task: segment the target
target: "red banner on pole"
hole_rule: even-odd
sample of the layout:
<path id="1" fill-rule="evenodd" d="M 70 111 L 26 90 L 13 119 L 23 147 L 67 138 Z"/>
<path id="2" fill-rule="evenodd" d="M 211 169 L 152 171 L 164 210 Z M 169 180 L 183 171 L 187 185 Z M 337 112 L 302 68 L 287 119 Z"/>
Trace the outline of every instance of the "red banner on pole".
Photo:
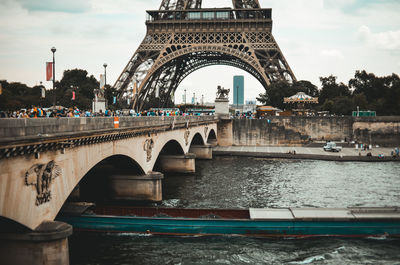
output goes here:
<path id="1" fill-rule="evenodd" d="M 72 100 L 75 100 L 75 91 L 72 91 Z"/>
<path id="2" fill-rule="evenodd" d="M 46 80 L 48 81 L 52 81 L 53 79 L 53 63 L 51 62 L 46 62 Z"/>

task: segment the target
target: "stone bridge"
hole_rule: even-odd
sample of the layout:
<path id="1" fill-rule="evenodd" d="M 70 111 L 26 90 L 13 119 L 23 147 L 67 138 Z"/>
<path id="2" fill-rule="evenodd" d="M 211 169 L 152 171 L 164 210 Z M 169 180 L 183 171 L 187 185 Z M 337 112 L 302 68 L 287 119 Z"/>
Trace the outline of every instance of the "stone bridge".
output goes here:
<path id="1" fill-rule="evenodd" d="M 2 220 L 12 220 L 33 230 L 45 221 L 54 219 L 66 200 L 87 191 L 88 196 L 98 188 L 105 189 L 98 182 L 107 183 L 112 199 L 143 199 L 153 201 L 161 201 L 161 180 L 164 172 L 195 172 L 195 158 L 212 159 L 212 145 L 217 144 L 217 128 L 218 118 L 211 116 L 200 116 L 198 117 L 122 117 L 118 119 L 105 117 L 91 118 L 27 119 L 0 119 L 0 215 Z M 101 178 L 106 172 L 109 177 Z M 97 195 L 98 199 L 106 195 Z"/>

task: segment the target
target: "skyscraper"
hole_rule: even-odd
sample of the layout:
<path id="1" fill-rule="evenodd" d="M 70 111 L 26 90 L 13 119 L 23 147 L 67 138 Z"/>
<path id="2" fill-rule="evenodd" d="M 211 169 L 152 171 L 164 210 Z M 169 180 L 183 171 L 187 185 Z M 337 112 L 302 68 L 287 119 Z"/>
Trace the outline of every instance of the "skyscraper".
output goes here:
<path id="1" fill-rule="evenodd" d="M 244 103 L 244 76 L 234 76 L 233 79 L 233 104 L 236 105 L 243 105 Z"/>

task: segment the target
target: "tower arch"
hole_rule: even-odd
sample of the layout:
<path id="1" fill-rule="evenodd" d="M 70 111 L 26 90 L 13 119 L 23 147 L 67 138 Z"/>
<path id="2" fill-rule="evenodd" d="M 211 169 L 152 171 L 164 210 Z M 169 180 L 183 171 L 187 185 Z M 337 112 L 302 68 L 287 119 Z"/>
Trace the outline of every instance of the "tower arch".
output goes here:
<path id="1" fill-rule="evenodd" d="M 140 109 L 149 96 L 161 95 L 161 99 L 166 98 L 173 94 L 181 81 L 190 73 L 208 65 L 228 65 L 237 67 L 250 73 L 265 87 L 276 81 L 285 80 L 289 82 L 297 81 L 272 34 L 272 9 L 262 9 L 257 0 L 233 0 L 233 8 L 223 8 L 201 9 L 201 0 L 163 0 L 159 10 L 147 11 L 147 34 L 139 47 L 119 77 L 114 86 L 119 92 L 119 99 L 131 99 L 133 107 Z"/>

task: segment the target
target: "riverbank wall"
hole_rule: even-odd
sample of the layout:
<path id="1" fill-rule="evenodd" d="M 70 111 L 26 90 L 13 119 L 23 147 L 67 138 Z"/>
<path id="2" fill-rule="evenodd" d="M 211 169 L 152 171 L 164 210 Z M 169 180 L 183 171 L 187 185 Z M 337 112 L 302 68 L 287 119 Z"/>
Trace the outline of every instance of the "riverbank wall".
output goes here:
<path id="1" fill-rule="evenodd" d="M 323 141 L 339 141 L 349 142 L 353 141 L 370 145 L 391 146 L 400 146 L 400 116 L 374 117 L 293 117 L 282 117 L 276 116 L 263 119 L 234 119 L 232 122 L 232 144 L 246 146 L 275 145 L 305 145 Z"/>

